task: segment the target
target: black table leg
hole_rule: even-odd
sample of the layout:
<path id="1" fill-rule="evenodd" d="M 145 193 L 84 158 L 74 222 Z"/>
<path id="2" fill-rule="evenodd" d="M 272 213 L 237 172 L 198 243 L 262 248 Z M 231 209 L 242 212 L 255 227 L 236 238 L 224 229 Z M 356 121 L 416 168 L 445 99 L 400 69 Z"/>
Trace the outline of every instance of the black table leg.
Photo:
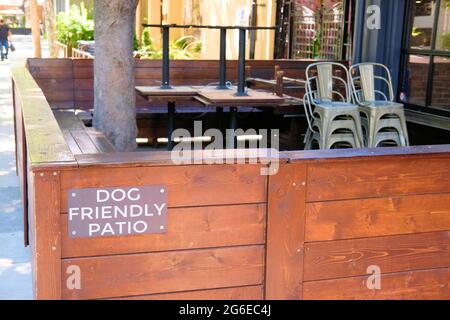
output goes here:
<path id="1" fill-rule="evenodd" d="M 274 117 L 274 109 L 272 108 L 268 108 L 268 107 L 263 109 L 263 115 L 264 119 L 263 121 L 264 125 L 263 129 L 267 129 L 267 134 L 268 132 L 267 139 L 267 148 L 270 148 L 271 146 L 271 130 L 273 125 L 274 125 L 273 121 Z"/>
<path id="2" fill-rule="evenodd" d="M 170 30 L 169 26 L 164 26 L 163 29 L 163 54 L 162 61 L 163 65 L 162 76 L 162 81 L 161 88 L 164 89 L 171 89 L 170 82 L 170 52 L 169 36 Z"/>
<path id="3" fill-rule="evenodd" d="M 227 149 L 234 149 L 236 145 L 236 140 L 235 131 L 237 127 L 237 108 L 235 107 L 231 107 L 229 112 L 230 118 L 229 129 L 233 131 L 233 135 L 228 139 L 227 140 Z"/>
<path id="4" fill-rule="evenodd" d="M 217 107 L 216 110 L 216 117 L 217 123 L 216 121 L 217 129 L 219 129 L 223 134 L 224 130 L 223 115 L 224 115 L 223 108 L 224 107 Z"/>
<path id="5" fill-rule="evenodd" d="M 238 96 L 247 96 L 246 89 L 246 77 L 245 73 L 246 57 L 245 58 L 246 50 L 246 31 L 244 28 L 240 28 L 242 29 L 239 29 L 239 45 L 238 68 L 238 86 L 237 91 L 235 95 Z"/>
<path id="6" fill-rule="evenodd" d="M 174 142 L 172 138 L 173 130 L 174 132 L 175 122 L 175 102 L 168 102 L 168 122 L 167 129 L 168 141 L 167 148 L 170 152 L 172 150 L 174 146 Z"/>
<path id="7" fill-rule="evenodd" d="M 219 78 L 219 82 L 218 89 L 223 90 L 228 89 L 226 85 L 226 45 L 227 29 L 225 28 L 221 28 L 220 33 L 220 49 Z"/>

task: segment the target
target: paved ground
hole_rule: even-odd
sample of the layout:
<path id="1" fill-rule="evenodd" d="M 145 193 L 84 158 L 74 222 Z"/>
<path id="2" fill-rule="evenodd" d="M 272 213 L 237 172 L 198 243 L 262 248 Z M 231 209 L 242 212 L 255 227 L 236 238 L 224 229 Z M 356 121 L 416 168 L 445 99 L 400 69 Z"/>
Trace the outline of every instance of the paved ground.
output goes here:
<path id="1" fill-rule="evenodd" d="M 0 300 L 11 299 L 32 299 L 31 280 L 30 249 L 23 246 L 23 228 L 22 207 L 19 182 L 15 169 L 15 157 L 14 134 L 13 112 L 11 92 L 10 65 L 14 63 L 16 59 L 32 56 L 32 45 L 30 36 L 16 36 L 12 39 L 18 51 L 9 54 L 10 59 L 0 63 Z"/>

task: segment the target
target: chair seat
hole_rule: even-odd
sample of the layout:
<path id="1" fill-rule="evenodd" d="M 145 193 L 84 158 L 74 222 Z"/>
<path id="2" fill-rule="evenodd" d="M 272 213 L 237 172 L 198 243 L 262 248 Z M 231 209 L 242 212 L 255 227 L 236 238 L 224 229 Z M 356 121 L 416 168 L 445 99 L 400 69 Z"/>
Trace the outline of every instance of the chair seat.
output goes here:
<path id="1" fill-rule="evenodd" d="M 332 102 L 324 102 L 316 103 L 315 106 L 317 108 L 330 109 L 349 110 L 353 110 L 358 107 L 357 105 L 350 103 L 342 102 L 338 102 L 334 101 Z"/>
<path id="2" fill-rule="evenodd" d="M 387 101 L 375 101 L 367 104 L 361 105 L 364 107 L 381 109 L 382 108 L 390 109 L 403 108 L 404 106 L 403 104 L 395 102 Z"/>

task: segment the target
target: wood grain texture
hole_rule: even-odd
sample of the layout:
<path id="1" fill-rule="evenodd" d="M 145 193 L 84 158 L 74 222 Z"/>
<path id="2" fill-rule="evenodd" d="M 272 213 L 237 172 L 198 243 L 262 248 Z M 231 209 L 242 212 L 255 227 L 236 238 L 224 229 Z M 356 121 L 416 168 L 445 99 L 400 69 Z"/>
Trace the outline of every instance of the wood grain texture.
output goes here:
<path id="1" fill-rule="evenodd" d="M 371 290 L 367 288 L 367 282 L 368 276 L 319 281 L 307 282 L 304 283 L 304 300 L 311 300 L 387 300 L 434 300 L 432 299 L 446 300 L 450 299 L 450 289 L 449 285 L 450 277 L 450 268 L 444 268 L 401 273 L 385 274 L 381 276 L 381 290 Z"/>
<path id="2" fill-rule="evenodd" d="M 47 58 L 43 59 L 39 58 L 28 58 L 27 61 L 29 68 L 36 67 L 55 67 L 53 68 L 61 67 L 59 68 L 67 67 L 71 68 L 72 66 L 72 59 Z"/>
<path id="3" fill-rule="evenodd" d="M 168 151 L 152 151 L 150 152 L 124 152 L 116 153 L 113 158 L 107 154 L 76 155 L 75 158 L 79 166 L 83 168 L 92 168 L 137 167 L 160 166 L 173 166 L 172 153 Z M 200 150 L 192 152 L 192 162 L 197 163 L 206 162 L 219 164 L 225 162 L 225 159 L 235 159 L 232 163 L 247 163 L 251 164 L 256 163 L 269 163 L 274 161 L 273 154 L 270 149 L 227 149 L 223 150 Z M 277 155 L 276 160 L 280 163 L 287 162 L 287 159 Z"/>
<path id="4" fill-rule="evenodd" d="M 444 232 L 413 234 L 409 235 L 393 236 L 348 240 L 331 241 L 305 244 L 305 250 L 304 275 L 305 281 L 339 278 L 366 275 L 368 266 L 375 265 L 379 266 L 384 273 L 390 273 L 434 268 L 445 267 L 450 267 L 450 231 L 442 231 Z"/>
<path id="5" fill-rule="evenodd" d="M 59 194 L 59 176 L 58 172 L 52 173 L 35 171 L 31 183 L 33 189 L 32 207 L 33 221 L 32 225 L 34 229 L 32 242 L 33 244 L 33 271 L 34 277 L 33 282 L 34 295 L 36 299 L 61 299 L 61 240 Z"/>
<path id="6" fill-rule="evenodd" d="M 245 105 L 246 104 L 271 104 L 275 105 L 283 103 L 285 100 L 269 92 L 262 92 L 249 89 L 246 96 L 241 96 L 237 97 L 234 92 L 224 91 L 218 91 L 202 90 L 198 93 L 200 97 L 206 99 L 209 103 L 214 104 L 220 104 L 233 106 L 240 103 Z"/>
<path id="7" fill-rule="evenodd" d="M 66 214 L 61 215 L 62 239 L 62 257 L 77 257 L 160 251 L 245 245 L 260 244 L 265 244 L 265 219 L 266 207 L 263 203 L 254 205 L 243 205 L 210 207 L 181 208 L 168 210 L 168 232 L 164 234 L 155 234 L 121 237 L 87 238 L 69 239 L 68 234 L 68 219 Z"/>
<path id="8" fill-rule="evenodd" d="M 450 156 L 443 158 L 434 158 L 430 157 L 420 158 L 409 157 L 389 159 L 373 159 L 341 161 L 310 164 L 308 171 L 308 179 L 307 202 L 365 198 L 384 197 L 417 194 L 439 193 L 450 192 Z"/>
<path id="9" fill-rule="evenodd" d="M 30 244 L 29 237 L 28 200 L 27 187 L 28 180 L 27 179 L 28 172 L 27 149 L 25 135 L 25 130 L 22 109 L 22 103 L 20 99 L 17 99 L 17 88 L 13 79 L 12 86 L 14 117 L 15 152 L 16 168 L 16 173 L 20 180 L 21 196 L 23 211 L 23 219 L 24 245 L 27 246 Z"/>
<path id="10" fill-rule="evenodd" d="M 301 163 L 295 164 L 283 164 L 280 168 L 278 175 L 270 176 L 269 183 L 268 216 L 267 236 L 266 277 L 266 289 L 265 298 L 270 300 L 275 299 L 301 299 L 302 293 L 303 269 L 304 218 L 305 206 L 305 195 L 306 165 Z"/>
<path id="11" fill-rule="evenodd" d="M 49 105 L 44 95 L 27 69 L 20 65 L 12 67 L 12 74 L 17 91 L 15 98 L 20 102 L 25 127 L 25 131 L 28 147 L 28 156 L 30 160 L 30 166 L 37 165 L 41 163 L 60 162 L 73 163 L 74 159 L 67 145 L 56 121 L 54 118 Z"/>
<path id="12" fill-rule="evenodd" d="M 62 132 L 66 142 L 71 152 L 74 156 L 77 155 L 83 154 L 83 152 L 80 148 L 76 141 L 69 130 L 63 130 L 63 132 Z"/>
<path id="13" fill-rule="evenodd" d="M 62 269 L 64 274 L 67 267 L 73 265 L 79 266 L 81 270 L 81 290 L 69 290 L 63 285 L 63 299 L 84 299 L 107 298 L 193 290 L 208 289 L 261 284 L 263 280 L 264 258 L 264 246 L 249 246 L 218 249 L 194 250 L 146 254 L 124 255 L 104 257 L 63 260 Z"/>
<path id="14" fill-rule="evenodd" d="M 263 300 L 263 286 L 242 286 L 244 287 L 239 287 L 219 289 L 215 289 L 195 291 L 179 292 L 175 293 L 161 294 L 127 297 L 112 299 L 110 300 Z"/>
<path id="15" fill-rule="evenodd" d="M 306 241 L 320 241 L 346 239 L 426 232 L 450 230 L 450 194 L 410 196 L 388 198 L 338 201 L 314 203 L 307 204 L 306 223 Z"/>
<path id="16" fill-rule="evenodd" d="M 216 205 L 256 203 L 262 203 L 266 201 L 266 177 L 260 174 L 261 165 L 243 164 L 241 165 L 202 165 L 180 166 L 121 168 L 81 168 L 77 170 L 67 170 L 61 173 L 61 200 L 63 212 L 67 212 L 67 193 L 70 188 L 114 187 L 129 186 L 139 186 L 157 184 L 167 185 L 168 191 L 168 207 Z"/>
<path id="17" fill-rule="evenodd" d="M 450 155 L 450 145 L 424 145 L 420 146 L 400 147 L 390 147 L 370 149 L 366 148 L 362 149 L 344 149 L 322 150 L 288 151 L 281 152 L 284 156 L 289 158 L 293 162 L 309 160 L 307 161 L 315 161 L 317 165 L 319 164 L 326 165 L 330 160 L 334 163 L 339 162 L 368 160 L 389 161 L 408 158 L 413 159 L 428 157 L 432 156 L 434 158 L 449 159 Z"/>
<path id="18" fill-rule="evenodd" d="M 93 97 L 93 59 L 28 59 L 28 65 L 34 77 L 38 82 L 52 107 L 65 108 L 92 109 Z M 205 85 L 217 82 L 219 77 L 219 60 L 198 60 L 194 61 L 172 60 L 170 69 L 171 83 L 175 85 Z M 268 61 L 258 60 L 251 60 L 246 63 L 251 67 L 251 76 L 262 79 L 272 79 L 274 74 L 274 66 L 278 65 L 287 77 L 304 79 L 305 75 L 305 69 L 310 62 L 295 60 L 272 60 Z M 136 85 L 151 86 L 159 85 L 162 77 L 162 66 L 161 61 L 141 60 L 135 60 L 135 71 Z M 237 81 L 237 61 L 227 61 L 227 78 L 231 81 Z M 60 90 L 53 90 L 59 85 Z"/>
<path id="19" fill-rule="evenodd" d="M 106 137 L 102 132 L 94 128 L 90 127 L 86 127 L 85 130 L 89 137 L 92 141 L 96 147 L 99 153 L 112 153 L 116 152 L 116 150 L 112 143 Z"/>
<path id="20" fill-rule="evenodd" d="M 73 154 L 86 154 L 109 153 L 114 152 L 115 148 L 107 138 L 99 131 L 91 127 L 86 127 L 81 119 L 71 110 L 55 110 L 54 115 L 70 149 Z"/>

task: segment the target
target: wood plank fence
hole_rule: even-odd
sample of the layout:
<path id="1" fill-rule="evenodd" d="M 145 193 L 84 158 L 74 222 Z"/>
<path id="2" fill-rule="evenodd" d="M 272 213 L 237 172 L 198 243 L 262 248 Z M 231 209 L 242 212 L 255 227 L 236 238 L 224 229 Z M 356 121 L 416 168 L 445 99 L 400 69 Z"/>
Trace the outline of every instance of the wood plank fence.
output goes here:
<path id="1" fill-rule="evenodd" d="M 280 159 L 269 159 L 279 165 L 278 174 L 271 176 L 261 175 L 261 168 L 269 165 L 264 158 L 256 163 L 174 165 L 168 152 L 89 154 L 71 154 L 44 94 L 36 83 L 44 78 L 34 79 L 25 67 L 18 67 L 13 70 L 14 98 L 19 173 L 22 177 L 33 258 L 33 286 L 36 299 L 360 299 L 450 299 L 450 146 L 441 146 L 282 153 Z M 68 189 L 73 188 L 118 187 L 165 185 L 168 191 L 168 233 L 138 236 L 70 239 L 67 229 Z M 72 265 L 81 270 L 81 289 L 71 289 L 67 285 Z M 378 290 L 367 285 L 374 265 L 381 273 L 381 286 Z M 65 60 L 55 62 L 57 68 L 74 68 Z M 71 71 L 81 75 L 86 61 Z M 34 72 L 40 62 L 36 59 L 29 68 Z M 49 83 L 53 88 L 59 84 Z"/>

